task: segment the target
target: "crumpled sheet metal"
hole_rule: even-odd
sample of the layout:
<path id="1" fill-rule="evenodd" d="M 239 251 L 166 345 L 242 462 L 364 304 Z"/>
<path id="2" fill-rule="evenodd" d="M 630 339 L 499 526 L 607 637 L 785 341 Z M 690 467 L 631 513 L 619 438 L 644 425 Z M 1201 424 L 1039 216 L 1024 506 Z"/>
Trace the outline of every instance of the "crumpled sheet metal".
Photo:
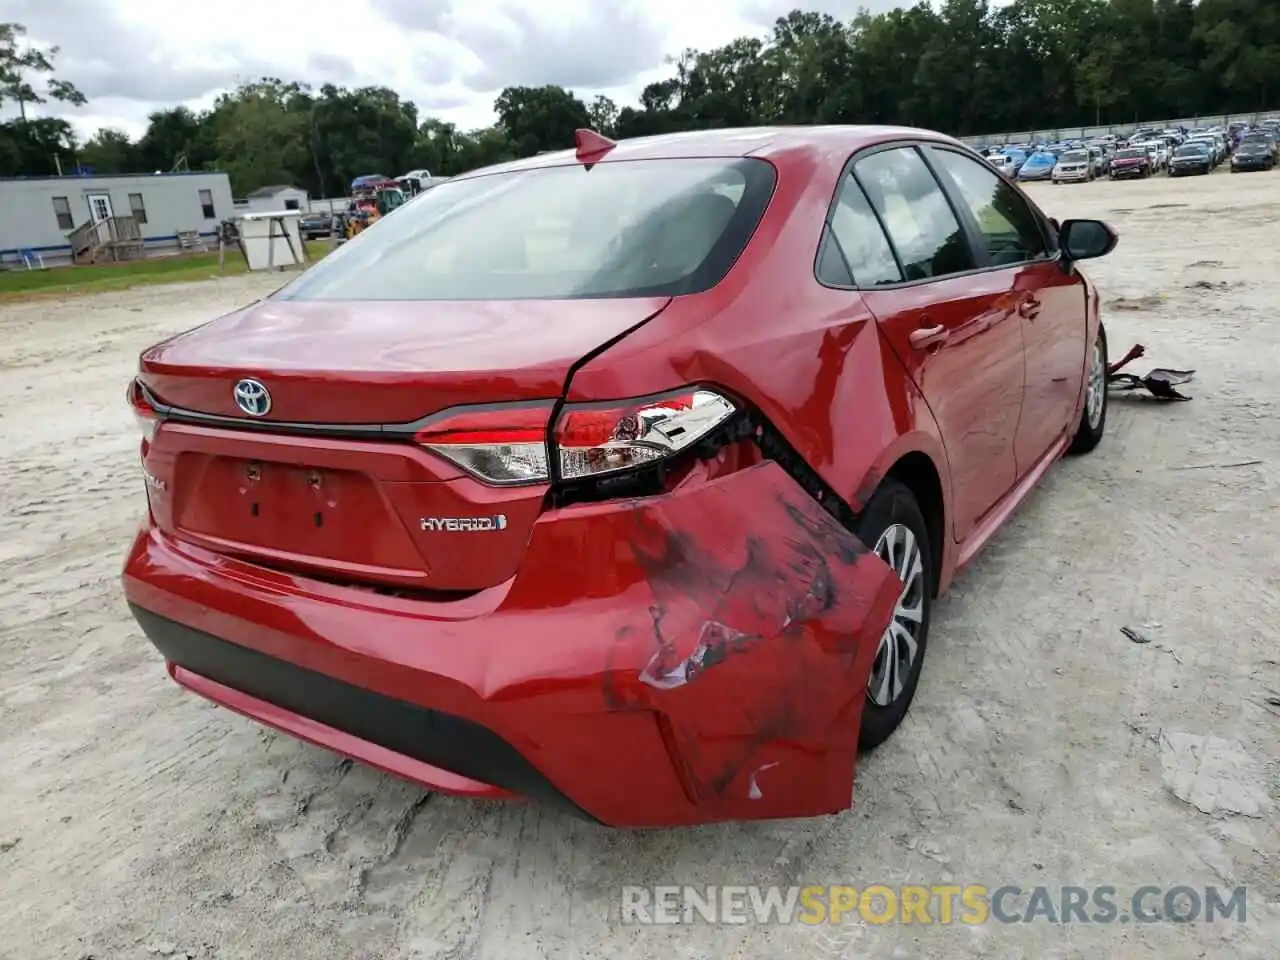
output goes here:
<path id="1" fill-rule="evenodd" d="M 604 681 L 604 694 L 610 710 L 655 710 L 691 801 L 726 817 L 802 816 L 839 811 L 850 804 L 859 724 L 871 662 L 902 587 L 893 571 L 799 488 L 775 463 L 765 463 L 695 493 L 637 502 L 624 516 L 626 542 L 652 596 L 646 622 L 619 624 Z"/>

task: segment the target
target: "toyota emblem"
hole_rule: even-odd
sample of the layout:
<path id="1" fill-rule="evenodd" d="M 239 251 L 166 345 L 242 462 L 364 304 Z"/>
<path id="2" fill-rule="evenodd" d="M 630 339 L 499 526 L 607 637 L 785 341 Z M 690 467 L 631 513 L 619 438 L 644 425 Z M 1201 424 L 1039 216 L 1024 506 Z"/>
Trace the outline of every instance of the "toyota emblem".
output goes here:
<path id="1" fill-rule="evenodd" d="M 253 379 L 245 379 L 238 382 L 234 388 L 234 400 L 239 409 L 250 416 L 259 417 L 265 416 L 271 410 L 271 400 L 270 395 L 266 387 L 258 381 Z"/>

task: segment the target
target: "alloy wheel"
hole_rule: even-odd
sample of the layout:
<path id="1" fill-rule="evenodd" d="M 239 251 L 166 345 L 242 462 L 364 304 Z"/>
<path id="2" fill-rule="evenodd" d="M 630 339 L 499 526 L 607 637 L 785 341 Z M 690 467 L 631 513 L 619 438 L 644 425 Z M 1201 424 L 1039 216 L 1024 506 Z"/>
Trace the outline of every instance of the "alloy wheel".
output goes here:
<path id="1" fill-rule="evenodd" d="M 892 524 L 881 534 L 873 551 L 894 570 L 903 587 L 889 623 L 881 637 L 868 683 L 868 697 L 876 706 L 887 707 L 901 696 L 918 655 L 918 638 L 923 627 L 926 581 L 922 555 L 915 535 L 910 528 L 902 524 Z"/>
<path id="2" fill-rule="evenodd" d="M 1105 349 L 1100 335 L 1095 342 L 1093 350 L 1086 396 L 1086 418 L 1091 430 L 1097 430 L 1100 424 L 1105 404 L 1106 374 Z"/>

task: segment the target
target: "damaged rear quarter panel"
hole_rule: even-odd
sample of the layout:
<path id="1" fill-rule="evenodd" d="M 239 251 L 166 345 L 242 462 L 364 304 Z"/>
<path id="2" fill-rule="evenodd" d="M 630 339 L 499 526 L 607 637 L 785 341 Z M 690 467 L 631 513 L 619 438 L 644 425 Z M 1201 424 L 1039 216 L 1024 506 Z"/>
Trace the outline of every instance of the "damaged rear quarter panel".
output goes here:
<path id="1" fill-rule="evenodd" d="M 610 563 L 618 598 L 598 670 L 596 707 L 615 717 L 649 715 L 655 720 L 672 768 L 633 771 L 640 780 L 679 778 L 679 791 L 645 791 L 651 806 L 638 820 L 668 824 L 747 818 L 809 816 L 840 811 L 850 805 L 859 723 L 871 661 L 901 588 L 891 569 L 804 493 L 776 463 L 765 462 L 723 478 L 660 497 L 566 511 L 534 533 L 530 555 L 574 555 L 581 566 Z M 621 802 L 616 784 L 584 783 L 582 770 L 547 771 L 549 776 L 576 780 L 575 800 L 606 822 L 638 819 L 607 808 Z M 518 584 L 508 602 L 520 604 Z M 554 764 L 554 750 L 543 757 Z"/>

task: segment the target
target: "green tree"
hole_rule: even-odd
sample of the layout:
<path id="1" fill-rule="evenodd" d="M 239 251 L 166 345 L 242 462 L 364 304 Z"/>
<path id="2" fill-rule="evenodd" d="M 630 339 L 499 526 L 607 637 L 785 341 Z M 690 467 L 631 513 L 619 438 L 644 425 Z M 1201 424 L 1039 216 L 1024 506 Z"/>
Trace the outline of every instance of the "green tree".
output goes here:
<path id="1" fill-rule="evenodd" d="M 597 95 L 588 107 L 589 121 L 592 129 L 606 136 L 614 136 L 618 116 L 618 105 L 611 99 L 602 95 Z"/>
<path id="2" fill-rule="evenodd" d="M 212 127 L 206 125 L 206 118 L 198 116 L 186 107 L 179 107 L 150 113 L 147 130 L 137 145 L 137 172 L 167 172 L 185 164 L 189 169 L 197 169 L 214 159 Z"/>
<path id="3" fill-rule="evenodd" d="M 21 120 L 27 120 L 27 106 L 46 103 L 51 99 L 73 106 L 82 106 L 88 102 L 83 94 L 71 83 L 53 76 L 54 65 L 59 49 L 55 46 L 42 49 L 26 40 L 26 27 L 17 23 L 0 23 L 0 106 L 7 101 L 16 103 Z M 44 82 L 41 88 L 38 78 L 43 78 Z"/>
<path id="4" fill-rule="evenodd" d="M 70 124 L 61 119 L 40 117 L 0 124 L 0 176 L 46 176 L 67 172 L 76 151 L 76 139 Z"/>
<path id="5" fill-rule="evenodd" d="M 309 157 L 304 115 L 289 109 L 290 99 L 302 93 L 298 84 L 286 84 L 272 77 L 242 86 L 232 93 L 219 97 L 209 115 L 202 120 L 202 126 L 208 125 L 215 151 L 214 166 L 228 173 L 234 194 L 243 195 L 267 185 L 292 184 L 297 178 L 298 171 L 307 169 Z"/>
<path id="6" fill-rule="evenodd" d="M 80 165 L 90 169 L 99 174 L 136 172 L 139 160 L 139 148 L 124 131 L 110 128 L 99 129 L 77 152 L 77 158 Z"/>
<path id="7" fill-rule="evenodd" d="M 356 175 L 422 168 L 450 176 L 479 166 L 572 146 L 574 129 L 587 126 L 618 138 L 739 125 L 833 123 L 913 124 L 962 135 L 1004 131 L 1047 131 L 1074 126 L 1280 108 L 1280 3 L 1270 0 L 989 0 L 918 0 L 915 5 L 873 15 L 865 10 L 845 23 L 827 14 L 797 9 L 776 20 L 769 37 L 742 37 L 710 50 L 684 50 L 668 59 L 669 75 L 646 85 L 635 104 L 619 105 L 600 95 L 587 102 L 559 86 L 510 87 L 495 100 L 496 125 L 468 132 L 426 116 L 386 87 L 319 89 L 269 78 L 231 90 L 204 114 L 177 107 L 156 112 L 136 145 L 113 133 L 100 133 L 81 149 L 81 162 L 107 169 L 225 168 L 239 194 L 276 181 L 294 183 L 316 194 L 340 195 Z M 34 51 L 18 24 L 0 25 L 0 99 L 14 102 L 20 115 L 41 97 L 77 102 L 70 88 L 52 79 L 55 50 Z M 73 156 L 75 141 L 64 121 L 0 123 L 0 173 L 44 173 Z"/>
<path id="8" fill-rule="evenodd" d="M 570 148 L 574 145 L 574 131 L 591 125 L 591 117 L 585 104 L 572 93 L 559 86 L 548 85 L 540 87 L 508 87 L 501 91 L 494 104 L 499 126 L 505 131 L 518 156 L 530 156 L 542 151 Z"/>

